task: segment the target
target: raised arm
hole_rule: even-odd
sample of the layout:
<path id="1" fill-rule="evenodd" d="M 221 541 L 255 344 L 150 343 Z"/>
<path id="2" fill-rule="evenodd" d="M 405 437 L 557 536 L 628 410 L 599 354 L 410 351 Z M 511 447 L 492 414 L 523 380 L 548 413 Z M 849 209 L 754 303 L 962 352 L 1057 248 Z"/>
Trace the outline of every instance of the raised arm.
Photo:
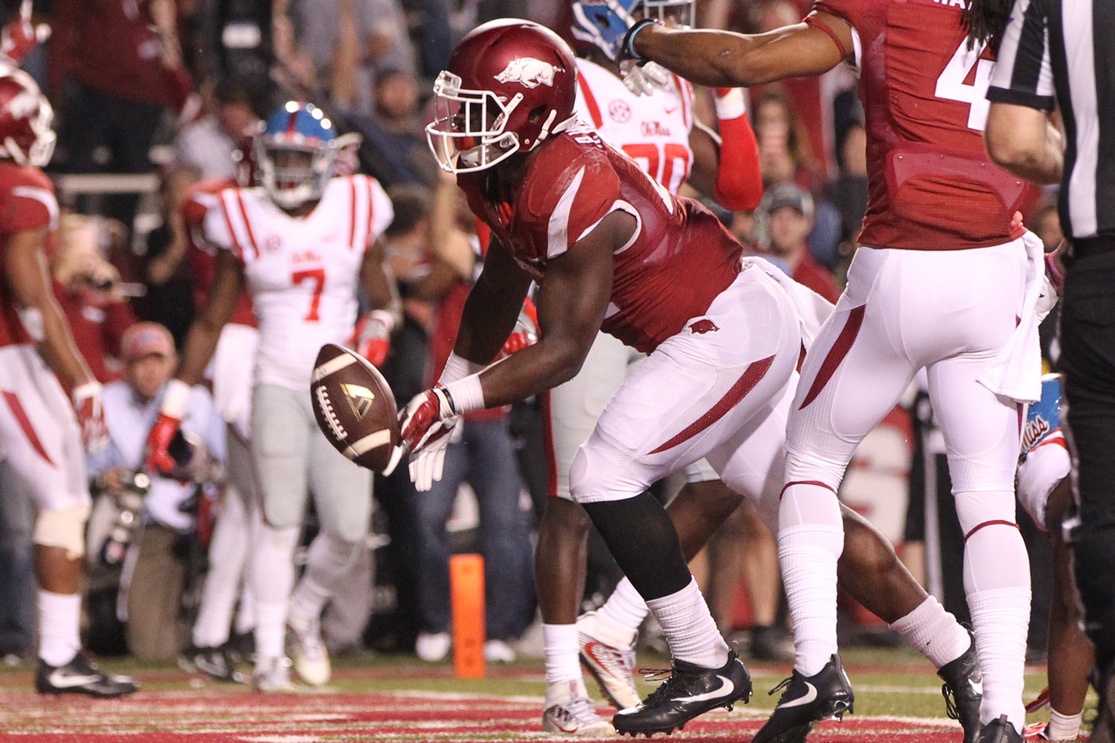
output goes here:
<path id="1" fill-rule="evenodd" d="M 819 75 L 833 68 L 850 57 L 853 47 L 851 27 L 842 19 L 827 13 L 813 12 L 807 21 L 756 35 L 746 35 L 726 31 L 670 29 L 658 24 L 641 23 L 632 28 L 624 42 L 623 53 L 636 60 L 645 59 L 656 63 L 695 83 L 712 87 L 735 87 L 756 85 L 796 76 Z"/>

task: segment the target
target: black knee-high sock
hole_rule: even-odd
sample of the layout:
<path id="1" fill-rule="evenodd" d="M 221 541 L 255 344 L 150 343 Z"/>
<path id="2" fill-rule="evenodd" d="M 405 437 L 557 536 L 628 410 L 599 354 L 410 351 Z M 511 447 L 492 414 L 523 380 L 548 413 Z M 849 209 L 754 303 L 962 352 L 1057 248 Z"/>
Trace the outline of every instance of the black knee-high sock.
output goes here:
<path id="1" fill-rule="evenodd" d="M 618 564 L 645 600 L 651 600 L 672 594 L 686 587 L 692 578 L 682 552 L 674 526 L 662 505 L 647 492 L 635 497 L 617 501 L 582 504 L 610 549 Z"/>

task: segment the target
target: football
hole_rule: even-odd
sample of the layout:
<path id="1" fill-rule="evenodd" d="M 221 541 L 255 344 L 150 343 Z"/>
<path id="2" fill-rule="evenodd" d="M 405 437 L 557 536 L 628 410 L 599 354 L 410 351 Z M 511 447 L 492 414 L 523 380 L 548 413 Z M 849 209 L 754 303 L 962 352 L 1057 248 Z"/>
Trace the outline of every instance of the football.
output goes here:
<path id="1" fill-rule="evenodd" d="M 352 350 L 333 344 L 325 344 L 319 351 L 312 376 L 310 392 L 314 412 L 319 428 L 337 450 L 359 465 L 389 475 L 401 455 L 401 439 L 394 396 L 382 374 L 370 363 Z"/>

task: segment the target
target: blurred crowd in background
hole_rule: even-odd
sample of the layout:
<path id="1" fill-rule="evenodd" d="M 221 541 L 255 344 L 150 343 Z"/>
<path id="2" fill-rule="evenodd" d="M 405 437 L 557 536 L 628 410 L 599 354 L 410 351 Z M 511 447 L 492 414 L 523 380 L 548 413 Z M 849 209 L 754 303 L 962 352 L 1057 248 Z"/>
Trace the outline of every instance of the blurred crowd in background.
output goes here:
<path id="1" fill-rule="evenodd" d="M 379 179 L 394 202 L 395 218 L 384 237 L 385 258 L 399 284 L 405 319 L 395 328 L 383 370 L 402 404 L 431 383 L 435 356 L 448 354 L 447 318 L 460 309 L 459 283 L 434 270 L 453 253 L 430 241 L 446 239 L 434 216 L 455 213 L 455 234 L 473 235 L 476 226 L 458 201 L 453 179 L 440 173 L 424 138 L 431 86 L 458 37 L 492 18 L 526 15 L 570 38 L 567 4 L 532 0 L 38 0 L 34 20 L 51 25 L 52 36 L 23 62 L 55 107 L 59 146 L 49 169 L 64 210 L 50 264 L 55 290 L 80 348 L 100 381 L 136 390 L 162 386 L 174 373 L 176 355 L 198 307 L 182 207 L 189 189 L 203 180 L 237 178 L 258 121 L 287 100 L 313 101 L 344 131 L 362 134 L 357 168 Z M 502 581 L 514 588 L 495 638 L 506 644 L 489 659 L 505 661 L 532 650 L 531 626 L 535 623 L 530 533 L 548 488 L 536 399 L 491 416 L 505 434 L 489 439 L 516 456 L 517 472 L 478 458 L 450 503 L 433 503 L 415 493 L 404 468 L 376 482 L 373 533 L 349 590 L 333 604 L 323 625 L 332 652 L 412 651 L 440 601 L 429 597 L 431 541 L 450 551 L 485 551 L 495 541 L 515 559 L 501 564 Z M 750 89 L 749 111 L 757 137 L 766 189 L 762 205 L 751 214 L 710 207 L 743 243 L 831 301 L 837 299 L 867 201 L 864 127 L 851 72 L 839 70 L 820 78 Z M 222 509 L 224 431 L 208 431 L 203 420 L 196 430 L 204 452 L 168 503 L 153 498 L 139 472 L 91 463 L 94 492 L 114 507 L 90 524 L 89 560 L 94 566 L 87 589 L 88 646 L 97 653 L 172 658 L 187 642 L 212 528 Z M 863 445 L 842 495 L 901 546 L 909 565 L 961 620 L 966 614 L 962 586 L 944 584 L 919 545 L 936 543 L 930 554 L 959 561 L 960 538 L 924 515 L 952 508 L 944 462 L 922 394 L 912 389 L 908 399 Z M 709 546 L 709 567 L 696 566 L 720 629 L 762 660 L 792 658 L 783 609 L 748 606 L 746 581 L 778 579 L 770 538 L 746 505 Z M 0 654 L 14 663 L 34 656 L 34 581 L 31 569 L 31 505 L 11 487 L 0 466 Z M 697 25 L 754 32 L 792 23 L 809 11 L 805 0 L 700 0 Z M 118 532 L 121 494 L 140 493 L 136 520 L 160 525 L 163 544 L 145 564 L 105 558 L 114 538 L 126 552 L 134 535 Z M 1050 249 L 1062 240 L 1052 195 L 1035 189 L 1026 221 Z M 592 543 L 586 607 L 608 595 L 619 575 L 598 539 Z M 880 623 L 848 604 L 846 629 L 869 641 L 889 641 Z M 475 493 L 494 488 L 510 494 L 497 526 L 476 528 L 487 519 Z M 1045 540 L 1029 528 L 1031 558 L 1035 566 L 1049 565 Z M 1030 622 L 1034 656 L 1044 653 L 1044 619 Z M 467 246 L 449 273 L 466 278 L 473 269 Z M 698 117 L 714 125 L 710 96 L 698 90 Z M 449 647 L 418 645 L 423 660 L 441 660 Z M 1049 612 L 1036 578 L 1034 613 Z M 132 571 L 128 595 L 121 598 L 121 571 Z M 250 636 L 250 621 L 236 621 L 237 636 Z M 667 499 L 681 483 L 665 482 L 660 495 Z M 170 343 L 146 322 L 166 327 Z"/>

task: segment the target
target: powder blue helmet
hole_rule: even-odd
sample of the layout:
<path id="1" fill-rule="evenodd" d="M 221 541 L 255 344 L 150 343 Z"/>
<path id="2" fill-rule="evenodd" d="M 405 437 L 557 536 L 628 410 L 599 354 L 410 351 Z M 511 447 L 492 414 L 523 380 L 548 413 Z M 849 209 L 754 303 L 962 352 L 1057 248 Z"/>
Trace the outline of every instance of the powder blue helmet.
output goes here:
<path id="1" fill-rule="evenodd" d="M 268 118 L 256 137 L 254 147 L 260 183 L 279 208 L 290 209 L 320 199 L 328 179 L 333 176 L 338 152 L 338 136 L 334 125 L 322 110 L 310 103 L 289 100 Z"/>
<path id="2" fill-rule="evenodd" d="M 695 0 L 571 0 L 574 22 L 571 31 L 575 38 L 595 45 L 610 59 L 615 60 L 626 32 L 639 17 L 651 18 L 676 27 L 693 27 L 695 15 Z"/>

